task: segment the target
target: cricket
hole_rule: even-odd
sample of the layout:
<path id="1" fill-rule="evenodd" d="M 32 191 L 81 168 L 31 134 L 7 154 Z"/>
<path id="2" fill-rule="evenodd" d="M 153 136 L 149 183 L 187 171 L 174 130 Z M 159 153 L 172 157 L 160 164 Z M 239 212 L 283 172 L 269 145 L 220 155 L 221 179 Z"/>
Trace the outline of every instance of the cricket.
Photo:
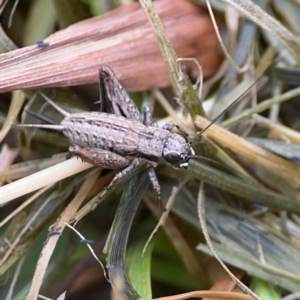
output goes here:
<path id="1" fill-rule="evenodd" d="M 118 80 L 111 68 L 108 66 L 102 66 L 99 71 L 100 100 L 101 112 L 84 112 L 71 114 L 64 110 L 43 94 L 44 99 L 65 117 L 59 125 L 37 124 L 22 124 L 17 126 L 49 129 L 63 133 L 69 140 L 70 144 L 69 151 L 70 155 L 74 155 L 91 164 L 108 169 L 124 169 L 117 173 L 106 188 L 107 191 L 118 181 L 124 178 L 142 163 L 146 159 L 150 181 L 160 201 L 160 185 L 155 172 L 155 168 L 161 158 L 174 168 L 187 168 L 189 159 L 196 155 L 187 138 L 187 133 L 175 123 L 171 121 L 167 123 L 161 128 L 154 126 L 152 122 L 152 114 L 149 106 L 145 106 L 142 115 L 134 102 L 129 96 Z M 110 103 L 113 113 L 106 112 L 106 100 Z"/>

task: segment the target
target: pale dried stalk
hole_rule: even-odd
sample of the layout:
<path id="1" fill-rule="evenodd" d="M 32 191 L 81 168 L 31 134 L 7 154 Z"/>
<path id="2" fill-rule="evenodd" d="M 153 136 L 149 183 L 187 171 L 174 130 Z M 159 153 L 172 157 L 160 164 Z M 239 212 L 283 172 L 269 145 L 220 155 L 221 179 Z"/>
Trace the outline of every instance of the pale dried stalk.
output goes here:
<path id="1" fill-rule="evenodd" d="M 6 203 L 19 197 L 49 185 L 63 179 L 83 171 L 92 167 L 90 164 L 81 162 L 81 161 L 74 157 L 73 158 L 36 173 L 33 174 L 9 184 L 6 185 L 0 188 L 0 193 L 1 197 L 0 200 L 0 204 Z"/>
<path id="2" fill-rule="evenodd" d="M 253 114 L 253 119 L 259 124 L 263 124 L 269 128 L 269 132 L 268 134 L 269 138 L 278 139 L 279 137 L 282 139 L 287 140 L 291 143 L 293 144 L 300 145 L 300 133 L 297 131 L 293 129 L 283 125 L 279 123 L 274 122 L 260 115 L 255 114 L 254 116 Z"/>

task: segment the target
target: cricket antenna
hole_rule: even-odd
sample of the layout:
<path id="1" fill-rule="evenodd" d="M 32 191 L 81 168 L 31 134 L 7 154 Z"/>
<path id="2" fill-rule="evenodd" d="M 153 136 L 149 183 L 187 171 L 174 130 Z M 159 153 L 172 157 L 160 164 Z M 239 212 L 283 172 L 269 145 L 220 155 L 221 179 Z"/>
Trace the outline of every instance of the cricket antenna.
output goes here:
<path id="1" fill-rule="evenodd" d="M 201 132 L 200 134 L 202 134 L 211 126 L 225 113 L 230 109 L 242 98 L 253 88 L 261 78 L 262 76 L 266 74 L 266 73 L 272 66 L 276 65 L 279 61 L 280 57 L 277 57 L 264 71 L 247 89 L 234 100 L 231 104 L 216 117 L 212 120 L 210 124 L 205 127 Z"/>

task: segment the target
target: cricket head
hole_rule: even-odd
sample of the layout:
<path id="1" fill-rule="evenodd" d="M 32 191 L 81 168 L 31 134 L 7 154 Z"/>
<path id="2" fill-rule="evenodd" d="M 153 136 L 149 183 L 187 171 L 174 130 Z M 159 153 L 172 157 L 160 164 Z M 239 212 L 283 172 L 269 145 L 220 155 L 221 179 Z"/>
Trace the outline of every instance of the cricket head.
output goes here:
<path id="1" fill-rule="evenodd" d="M 185 137 L 179 134 L 172 133 L 166 140 L 163 150 L 162 155 L 165 160 L 175 168 L 187 168 L 188 166 L 188 161 L 192 155 L 196 154 L 190 144 Z"/>

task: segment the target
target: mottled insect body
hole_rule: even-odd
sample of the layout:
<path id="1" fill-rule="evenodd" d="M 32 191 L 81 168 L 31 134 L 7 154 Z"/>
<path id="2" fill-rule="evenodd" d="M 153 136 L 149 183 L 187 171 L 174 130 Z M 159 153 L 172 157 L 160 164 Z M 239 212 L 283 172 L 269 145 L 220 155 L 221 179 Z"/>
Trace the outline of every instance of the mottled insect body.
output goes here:
<path id="1" fill-rule="evenodd" d="M 138 109 L 119 82 L 111 69 L 107 66 L 103 66 L 100 70 L 100 101 L 103 106 L 106 98 L 110 101 L 114 114 L 110 114 L 105 112 L 84 112 L 71 114 L 63 110 L 45 96 L 45 99 L 60 112 L 65 116 L 60 125 L 21 125 L 25 127 L 35 127 L 53 129 L 62 132 L 69 139 L 70 145 L 69 152 L 73 155 L 79 156 L 85 161 L 98 166 L 111 169 L 126 168 L 117 174 L 107 188 L 108 189 L 117 181 L 125 176 L 138 166 L 142 160 L 148 160 L 149 177 L 156 192 L 160 197 L 160 187 L 154 169 L 161 158 L 175 168 L 188 167 L 188 161 L 194 153 L 189 142 L 188 143 L 185 133 L 175 123 L 170 122 L 161 128 L 153 126 L 150 107 L 145 106 L 143 113 L 143 121 Z M 176 127 L 182 134 L 171 132 Z"/>
<path id="2" fill-rule="evenodd" d="M 87 148 L 95 152 L 99 149 L 108 151 L 129 159 L 139 158 L 146 159 L 154 163 L 158 163 L 159 159 L 163 157 L 174 166 L 179 167 L 185 166 L 186 160 L 190 154 L 190 145 L 184 137 L 178 134 L 173 133 L 165 129 L 143 124 L 139 121 L 112 114 L 93 112 L 88 113 L 78 113 L 65 117 L 61 124 L 64 128 L 63 131 L 64 135 L 68 137 L 71 145 L 75 145 L 81 148 Z M 180 153 L 179 157 L 176 153 Z"/>

